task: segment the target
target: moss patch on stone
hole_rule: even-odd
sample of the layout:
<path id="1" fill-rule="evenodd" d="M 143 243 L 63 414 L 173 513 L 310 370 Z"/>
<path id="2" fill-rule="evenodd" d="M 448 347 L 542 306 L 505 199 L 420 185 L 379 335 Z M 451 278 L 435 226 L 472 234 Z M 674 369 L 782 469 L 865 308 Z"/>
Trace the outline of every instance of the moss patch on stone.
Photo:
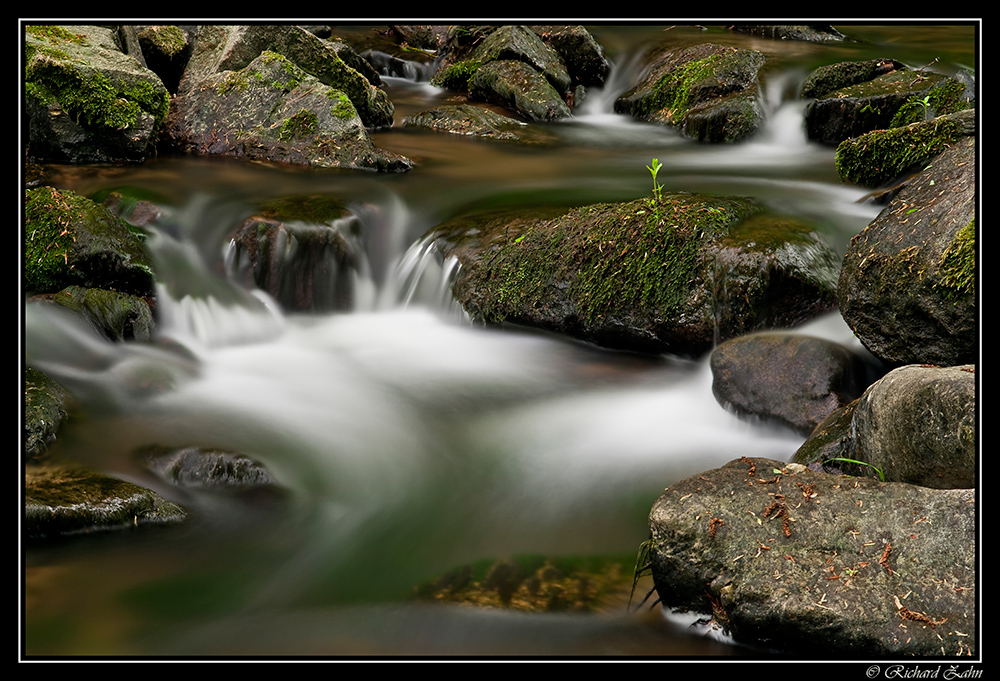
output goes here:
<path id="1" fill-rule="evenodd" d="M 157 88 L 152 80 L 137 78 L 114 81 L 104 74 L 90 68 L 76 56 L 76 47 L 87 45 L 84 34 L 74 34 L 64 28 L 56 26 L 29 26 L 25 32 L 40 40 L 25 45 L 25 93 L 45 103 L 56 102 L 80 124 L 122 130 L 135 126 L 143 112 L 151 114 L 157 126 L 165 119 L 169 108 L 169 95 L 164 88 Z M 74 49 L 73 54 L 68 51 L 70 44 Z"/>
<path id="2" fill-rule="evenodd" d="M 975 247 L 976 237 L 975 220 L 973 220 L 958 232 L 953 240 L 942 254 L 941 265 L 942 278 L 938 286 L 949 298 L 957 298 L 974 294 L 975 290 L 976 262 L 976 251 Z"/>
<path id="3" fill-rule="evenodd" d="M 876 187 L 919 166 L 943 151 L 950 145 L 968 134 L 961 122 L 950 117 L 939 117 L 928 123 L 914 123 L 903 127 L 886 130 L 878 130 L 841 142 L 837 147 L 835 164 L 841 179 L 869 187 Z"/>

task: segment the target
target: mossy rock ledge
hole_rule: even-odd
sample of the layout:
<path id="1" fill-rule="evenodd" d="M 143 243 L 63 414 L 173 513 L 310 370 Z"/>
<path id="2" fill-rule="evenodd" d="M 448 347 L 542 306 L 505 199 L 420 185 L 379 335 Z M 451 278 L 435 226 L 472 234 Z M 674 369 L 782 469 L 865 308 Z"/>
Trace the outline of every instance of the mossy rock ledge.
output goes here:
<path id="1" fill-rule="evenodd" d="M 785 654 L 922 657 L 976 656 L 976 502 L 974 489 L 933 489 L 908 484 L 814 472 L 799 464 L 745 457 L 670 485 L 653 505 L 650 515 L 650 538 L 642 548 L 663 608 L 705 615 L 737 641 Z"/>
<path id="2" fill-rule="evenodd" d="M 595 204 L 569 209 L 539 209 L 532 213 L 491 213 L 456 218 L 431 230 L 424 238 L 432 239 L 444 257 L 454 256 L 461 265 L 453 285 L 454 298 L 473 318 L 488 324 L 512 324 L 542 329 L 611 348 L 699 357 L 719 341 L 763 328 L 792 327 L 835 308 L 839 257 L 809 225 L 765 215 L 755 199 L 675 193 L 628 202 Z"/>

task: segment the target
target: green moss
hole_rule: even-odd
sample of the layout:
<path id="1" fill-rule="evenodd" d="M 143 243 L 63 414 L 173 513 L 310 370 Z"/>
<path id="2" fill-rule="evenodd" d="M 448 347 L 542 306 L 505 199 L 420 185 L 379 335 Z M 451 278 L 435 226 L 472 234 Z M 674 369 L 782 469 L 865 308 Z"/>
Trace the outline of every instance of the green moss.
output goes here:
<path id="1" fill-rule="evenodd" d="M 162 26 L 151 26 L 142 30 L 139 34 L 140 38 L 155 46 L 165 56 L 172 57 L 182 52 L 185 48 L 187 44 L 187 40 L 183 31 L 176 26 L 170 25 L 164 25 Z"/>
<path id="2" fill-rule="evenodd" d="M 436 86 L 455 91 L 462 92 L 469 90 L 469 82 L 481 65 L 480 60 L 464 60 L 450 65 L 433 77 L 431 83 Z"/>
<path id="3" fill-rule="evenodd" d="M 66 42 L 72 42 L 81 45 L 87 44 L 84 35 L 74 33 L 62 26 L 56 25 L 30 25 L 25 27 L 25 32 L 39 39 L 55 45 Z"/>
<path id="4" fill-rule="evenodd" d="M 111 213 L 107 208 L 71 191 L 62 191 L 49 187 L 25 190 L 24 207 L 24 274 L 26 290 L 39 293 L 57 291 L 68 285 L 80 282 L 81 273 L 75 271 L 74 257 L 81 242 L 87 239 L 77 231 L 84 224 L 89 237 L 99 240 L 129 260 L 131 269 L 141 270 L 152 279 L 152 272 L 146 260 L 139 238 L 127 223 Z"/>
<path id="5" fill-rule="evenodd" d="M 73 250 L 76 238 L 74 231 L 67 214 L 72 211 L 89 209 L 89 202 L 75 195 L 67 195 L 48 187 L 25 191 L 25 222 L 24 249 L 26 286 L 28 290 L 39 292 L 60 290 L 66 281 L 69 257 Z"/>
<path id="6" fill-rule="evenodd" d="M 75 66 L 50 53 L 44 58 L 29 59 L 25 69 L 25 92 L 45 103 L 56 102 L 80 124 L 88 126 L 101 126 L 121 130 L 135 126 L 143 112 L 153 114 L 157 125 L 165 118 L 169 108 L 169 95 L 165 90 L 159 89 L 149 80 L 140 80 L 131 85 L 114 81 L 100 73 L 86 74 Z"/>
<path id="7" fill-rule="evenodd" d="M 854 182 L 869 187 L 876 187 L 927 161 L 967 134 L 960 122 L 946 118 L 937 118 L 933 122 L 912 124 L 908 126 L 886 130 L 878 130 L 841 142 L 837 149 L 835 165 L 842 180 Z"/>
<path id="8" fill-rule="evenodd" d="M 705 58 L 689 62 L 682 67 L 662 76 L 653 87 L 651 96 L 645 99 L 640 106 L 639 115 L 646 117 L 652 116 L 659 112 L 672 122 L 677 123 L 686 115 L 691 104 L 691 89 L 694 84 L 712 75 L 723 55 L 712 55 Z"/>
<path id="9" fill-rule="evenodd" d="M 661 201 L 640 200 L 622 204 L 598 204 L 575 209 L 558 218 L 533 227 L 498 247 L 477 275 L 492 293 L 482 312 L 487 321 L 501 321 L 519 316 L 523 310 L 545 306 L 550 286 L 568 281 L 567 295 L 588 324 L 638 309 L 654 311 L 658 316 L 669 317 L 681 310 L 689 295 L 691 284 L 697 273 L 703 240 L 726 233 L 730 226 L 754 210 L 748 201 L 684 195 L 664 195 Z"/>
<path id="10" fill-rule="evenodd" d="M 976 260 L 975 247 L 975 219 L 962 228 L 942 254 L 941 264 L 942 278 L 938 286 L 950 298 L 964 297 L 973 294 L 975 289 Z"/>
<path id="11" fill-rule="evenodd" d="M 335 102 L 330 112 L 337 118 L 348 120 L 357 116 L 357 112 L 349 97 L 345 93 L 332 89 L 328 91 L 328 98 Z"/>
<path id="12" fill-rule="evenodd" d="M 318 195 L 304 195 L 271 200 L 260 206 L 261 215 L 266 218 L 285 221 L 298 220 L 314 224 L 327 224 L 335 220 L 345 217 L 349 212 L 340 199 Z"/>
<path id="13" fill-rule="evenodd" d="M 278 136 L 280 140 L 287 141 L 305 138 L 315 134 L 318 126 L 318 118 L 315 113 L 306 109 L 300 109 L 297 113 L 285 120 L 280 128 Z"/>
<path id="14" fill-rule="evenodd" d="M 217 92 L 221 95 L 226 95 L 235 92 L 241 92 L 246 90 L 249 85 L 249 81 L 246 74 L 241 71 L 229 71 L 224 74 L 222 81 L 217 88 Z"/>
<path id="15" fill-rule="evenodd" d="M 963 98 L 965 87 L 962 83 L 955 79 L 950 79 L 922 97 L 914 96 L 908 99 L 895 115 L 890 123 L 890 127 L 899 127 L 925 120 L 928 110 L 937 116 L 953 113 L 968 108 L 969 103 Z"/>

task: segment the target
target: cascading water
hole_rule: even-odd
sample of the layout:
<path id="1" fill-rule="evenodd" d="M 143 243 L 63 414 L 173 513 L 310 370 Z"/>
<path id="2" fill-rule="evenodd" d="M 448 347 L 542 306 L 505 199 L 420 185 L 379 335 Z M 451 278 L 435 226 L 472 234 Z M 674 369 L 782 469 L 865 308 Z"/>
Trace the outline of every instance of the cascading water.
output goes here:
<path id="1" fill-rule="evenodd" d="M 635 617 L 532 615 L 417 605 L 407 600 L 414 586 L 468 562 L 522 555 L 632 555 L 647 535 L 646 514 L 664 486 L 744 455 L 787 460 L 802 437 L 739 420 L 714 401 L 708 363 L 612 353 L 540 333 L 488 329 L 471 322 L 447 294 L 458 263 L 444 260 L 420 234 L 444 219 L 495 200 L 509 205 L 550 190 L 554 202 L 631 199 L 649 190 L 649 158 L 661 158 L 666 189 L 755 195 L 772 209 L 814 219 L 835 243 L 846 243 L 879 209 L 854 202 L 864 193 L 838 182 L 829 151 L 802 140 L 795 103 L 768 91 L 769 127 L 747 144 L 712 148 L 688 143 L 669 131 L 608 115 L 615 78 L 577 116 L 552 128 L 563 144 L 530 150 L 396 130 L 378 135 L 379 146 L 429 160 L 402 178 L 365 178 L 166 160 L 129 170 L 128 180 L 157 187 L 168 177 L 183 198 L 149 241 L 160 279 L 157 336 L 153 343 L 110 343 L 48 306 L 28 304 L 25 313 L 25 356 L 73 391 L 82 409 L 60 433 L 56 453 L 153 486 L 192 509 L 192 519 L 182 528 L 107 540 L 94 551 L 74 552 L 80 544 L 33 553 L 32 568 L 85 582 L 88 587 L 59 593 L 70 605 L 36 606 L 67 634 L 52 635 L 44 615 L 32 615 L 33 650 L 101 654 L 561 654 L 726 652 Z M 347 198 L 360 233 L 355 303 L 349 310 L 293 313 L 224 268 L 229 229 L 240 220 L 216 205 L 266 195 L 332 194 Z M 193 490 L 178 490 L 153 479 L 134 459 L 134 450 L 148 444 L 236 451 L 261 461 L 294 497 L 289 505 L 254 510 Z M 799 331 L 855 343 L 849 330 L 835 314 Z M 426 105 L 433 89 L 415 86 L 393 96 L 400 113 Z M 132 630 L 104 632 L 92 622 L 133 624 Z M 110 182 L 96 173 L 89 190 Z"/>

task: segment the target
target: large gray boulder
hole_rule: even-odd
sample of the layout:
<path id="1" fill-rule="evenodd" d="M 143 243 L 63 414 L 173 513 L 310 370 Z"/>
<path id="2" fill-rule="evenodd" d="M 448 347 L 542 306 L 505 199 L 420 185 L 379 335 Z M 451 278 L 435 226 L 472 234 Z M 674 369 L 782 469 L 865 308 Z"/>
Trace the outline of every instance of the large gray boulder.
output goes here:
<path id="1" fill-rule="evenodd" d="M 407 159 L 376 148 L 369 137 L 364 121 L 347 94 L 322 82 L 276 52 L 264 51 L 240 70 L 215 72 L 199 80 L 199 86 L 185 91 L 177 97 L 167 122 L 167 132 L 174 147 L 195 153 L 224 155 L 301 165 L 384 171 L 404 171 L 412 165 Z"/>
<path id="2" fill-rule="evenodd" d="M 394 107 L 385 92 L 342 58 L 343 44 L 325 41 L 301 27 L 289 25 L 199 26 L 193 42 L 193 49 L 167 122 L 166 137 L 171 147 L 193 153 L 226 155 L 292 164 L 395 172 L 408 170 L 413 164 L 406 158 L 375 148 L 367 129 L 391 126 Z"/>
<path id="3" fill-rule="evenodd" d="M 657 592 L 665 609 L 703 614 L 738 641 L 786 654 L 813 656 L 942 657 L 976 655 L 976 492 L 972 489 L 937 490 L 913 485 L 825 474 L 777 461 L 743 458 L 672 484 L 655 503 L 650 514 L 650 539 L 644 547 Z"/>
<path id="4" fill-rule="evenodd" d="M 719 402 L 739 415 L 781 424 L 805 435 L 809 434 L 832 413 L 861 396 L 877 369 L 860 354 L 830 340 L 798 334 L 775 332 L 762 332 L 727 340 L 713 350 L 710 361 L 713 378 L 713 393 Z"/>

